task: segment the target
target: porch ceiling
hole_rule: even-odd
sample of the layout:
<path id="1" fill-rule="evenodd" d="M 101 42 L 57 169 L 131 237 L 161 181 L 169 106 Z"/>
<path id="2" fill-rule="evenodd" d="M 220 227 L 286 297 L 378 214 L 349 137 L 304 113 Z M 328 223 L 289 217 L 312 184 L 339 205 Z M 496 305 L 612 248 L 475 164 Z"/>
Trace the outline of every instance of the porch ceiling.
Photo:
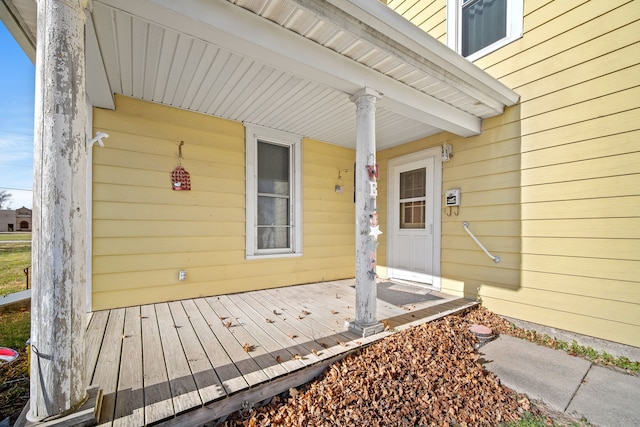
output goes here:
<path id="1" fill-rule="evenodd" d="M 355 148 L 355 106 L 348 97 L 366 85 L 382 93 L 376 116 L 377 147 L 383 149 L 446 130 L 466 137 L 480 132 L 481 119 L 502 113 L 504 107 L 518 102 L 516 94 L 376 0 L 358 2 L 350 0 L 200 0 L 95 0 L 87 24 L 87 89 L 93 106 L 113 108 L 113 93 L 120 94 L 228 119 L 261 125 L 348 147 Z M 33 55 L 36 25 L 34 0 L 1 0 L 0 17 L 14 26 L 12 31 L 27 53 Z"/>

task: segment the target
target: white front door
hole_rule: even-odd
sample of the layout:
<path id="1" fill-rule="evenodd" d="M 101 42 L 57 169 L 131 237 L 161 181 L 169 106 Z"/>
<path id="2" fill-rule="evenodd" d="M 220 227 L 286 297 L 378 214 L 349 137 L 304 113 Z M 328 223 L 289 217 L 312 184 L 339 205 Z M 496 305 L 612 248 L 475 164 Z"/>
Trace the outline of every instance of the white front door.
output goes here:
<path id="1" fill-rule="evenodd" d="M 440 147 L 395 159 L 389 161 L 389 198 L 388 219 L 388 275 L 392 278 L 408 280 L 432 285 L 439 288 L 440 216 L 440 193 L 441 177 Z"/>

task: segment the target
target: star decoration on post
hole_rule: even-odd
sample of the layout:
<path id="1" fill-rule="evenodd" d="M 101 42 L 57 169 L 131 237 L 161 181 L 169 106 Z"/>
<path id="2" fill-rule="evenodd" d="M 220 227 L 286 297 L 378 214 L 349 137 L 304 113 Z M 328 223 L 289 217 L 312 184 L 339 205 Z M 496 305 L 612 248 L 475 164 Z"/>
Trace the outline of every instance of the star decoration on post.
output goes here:
<path id="1" fill-rule="evenodd" d="M 383 233 L 381 232 L 378 225 L 374 226 L 370 226 L 370 231 L 369 235 L 372 236 L 377 241 L 378 236 Z"/>

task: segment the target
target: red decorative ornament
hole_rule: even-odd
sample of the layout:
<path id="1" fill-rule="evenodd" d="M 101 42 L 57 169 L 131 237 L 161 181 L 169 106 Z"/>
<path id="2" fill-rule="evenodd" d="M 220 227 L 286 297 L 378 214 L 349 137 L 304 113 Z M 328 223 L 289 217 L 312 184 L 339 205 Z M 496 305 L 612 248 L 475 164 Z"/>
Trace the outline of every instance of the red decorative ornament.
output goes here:
<path id="1" fill-rule="evenodd" d="M 15 360 L 18 356 L 18 352 L 12 349 L 4 347 L 0 347 L 0 365 L 4 363 L 9 363 Z"/>
<path id="2" fill-rule="evenodd" d="M 172 190 L 180 190 L 187 191 L 191 190 L 190 179 L 190 174 L 181 166 L 177 166 L 172 173 Z"/>
<path id="3" fill-rule="evenodd" d="M 377 180 L 379 176 L 379 168 L 378 164 L 374 164 L 376 165 L 366 165 L 367 171 L 368 171 L 369 179 L 372 181 Z"/>
<path id="4" fill-rule="evenodd" d="M 369 217 L 370 217 L 370 224 L 371 226 L 375 226 L 378 225 L 378 216 L 377 212 L 373 212 Z"/>

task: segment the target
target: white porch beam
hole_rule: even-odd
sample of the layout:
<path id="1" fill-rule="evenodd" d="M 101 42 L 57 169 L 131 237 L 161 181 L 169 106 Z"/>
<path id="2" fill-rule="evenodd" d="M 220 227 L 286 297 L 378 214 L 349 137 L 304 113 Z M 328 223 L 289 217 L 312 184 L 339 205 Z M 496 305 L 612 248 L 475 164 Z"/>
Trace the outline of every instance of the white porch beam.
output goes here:
<path id="1" fill-rule="evenodd" d="M 375 91 L 368 88 L 364 88 L 352 96 L 351 100 L 356 103 L 356 114 L 357 120 L 356 143 L 355 191 L 356 205 L 356 266 L 355 270 L 356 292 L 356 311 L 355 320 L 349 323 L 349 330 L 365 337 L 382 331 L 385 327 L 376 319 L 377 299 L 376 264 L 379 229 L 376 204 L 377 188 L 376 144 L 375 133 L 375 104 L 381 95 Z"/>
<path id="2" fill-rule="evenodd" d="M 159 25 L 185 33 L 249 57 L 280 70 L 285 71 L 324 85 L 350 95 L 365 86 L 371 87 L 384 95 L 383 107 L 418 120 L 429 125 L 463 136 L 480 134 L 482 120 L 404 84 L 290 31 L 249 11 L 225 1 L 214 1 L 196 0 L 177 2 L 170 0 L 149 0 L 132 2 L 128 0 L 103 0 L 99 2 L 133 15 L 140 16 Z"/>
<path id="3" fill-rule="evenodd" d="M 496 114 L 502 114 L 505 105 L 516 104 L 520 96 L 500 82 L 467 60 L 391 9 L 380 1 L 324 0 L 289 0 L 314 15 L 332 22 L 341 28 L 348 28 L 351 33 L 372 46 L 397 57 L 419 69 L 429 69 L 429 74 L 441 81 L 457 88 L 462 92 L 474 98 L 479 102 L 492 108 Z"/>
<path id="4" fill-rule="evenodd" d="M 87 16 L 86 25 L 86 51 L 87 93 L 92 106 L 114 110 L 115 106 L 114 95 L 109 83 L 95 29 L 90 12 L 87 9 L 85 12 Z"/>
<path id="5" fill-rule="evenodd" d="M 34 37 L 26 30 L 27 26 L 11 1 L 7 0 L 0 0 L 0 18 L 6 27 L 31 61 L 35 64 L 36 48 L 36 42 Z"/>
<path id="6" fill-rule="evenodd" d="M 85 85 L 85 16 L 84 11 L 90 0 L 38 0 L 38 32 L 37 36 L 34 143 L 34 184 L 32 273 L 33 277 L 31 332 L 30 409 L 27 418 L 31 421 L 40 421 L 72 413 L 88 399 L 84 381 L 85 283 L 86 243 L 85 239 L 86 183 L 86 131 L 87 115 Z"/>

